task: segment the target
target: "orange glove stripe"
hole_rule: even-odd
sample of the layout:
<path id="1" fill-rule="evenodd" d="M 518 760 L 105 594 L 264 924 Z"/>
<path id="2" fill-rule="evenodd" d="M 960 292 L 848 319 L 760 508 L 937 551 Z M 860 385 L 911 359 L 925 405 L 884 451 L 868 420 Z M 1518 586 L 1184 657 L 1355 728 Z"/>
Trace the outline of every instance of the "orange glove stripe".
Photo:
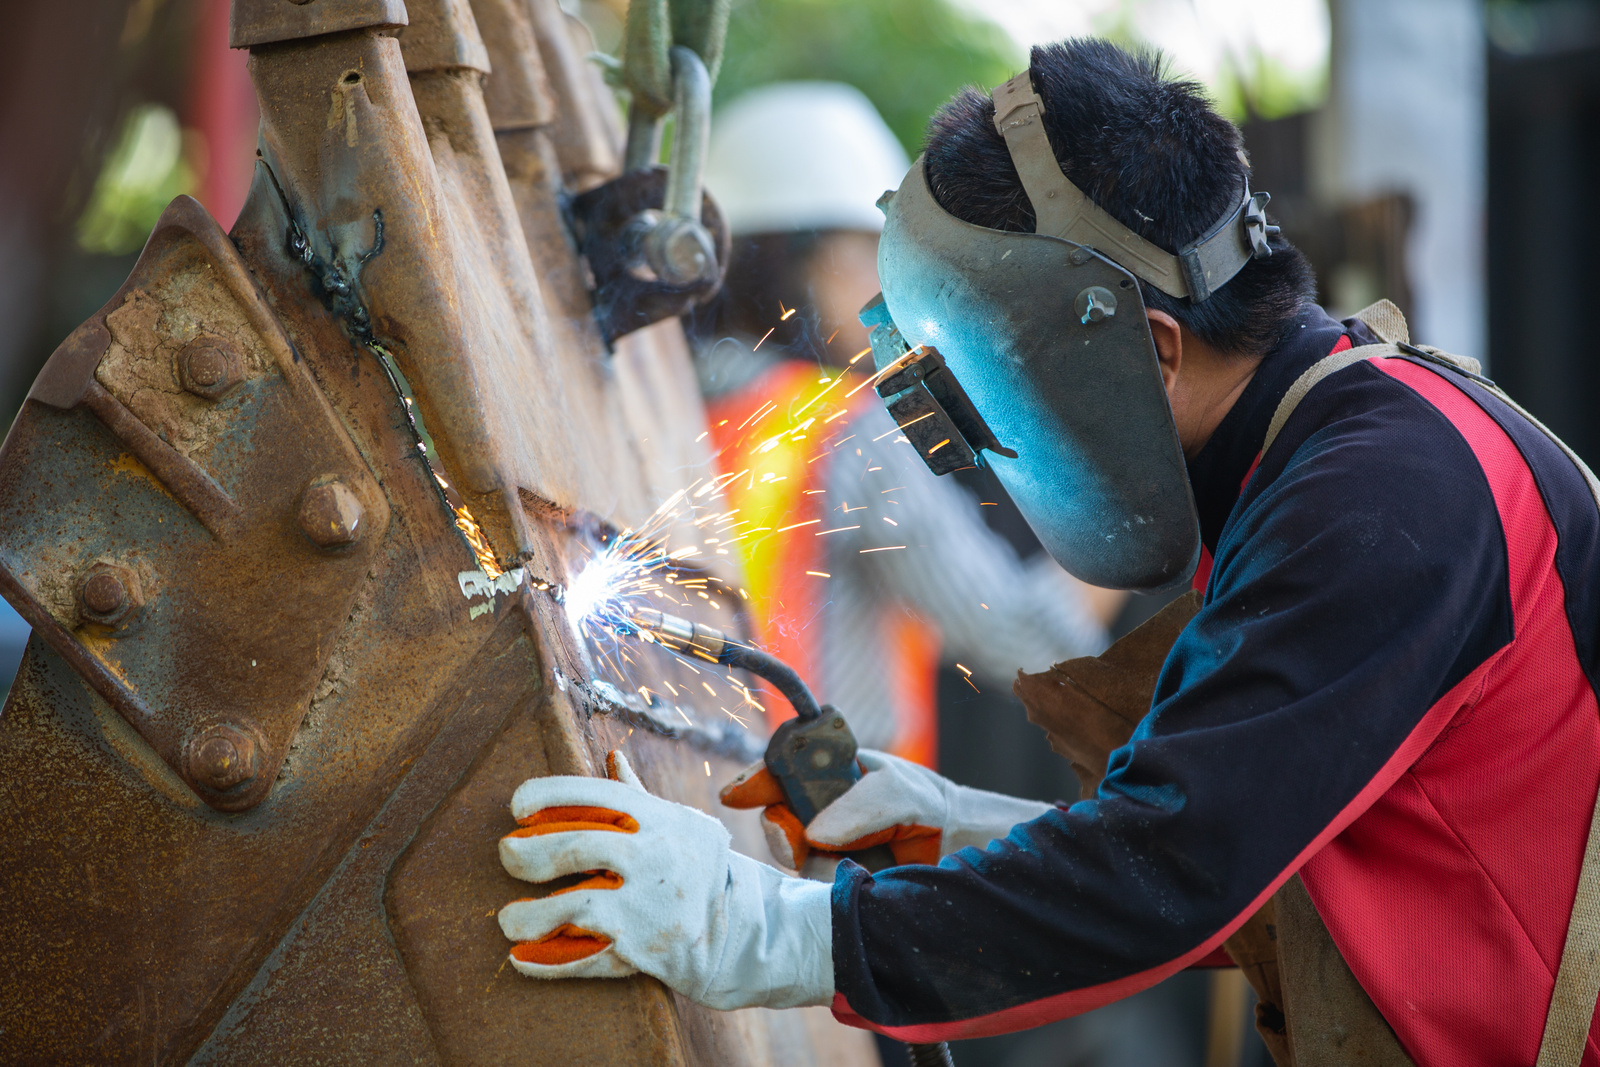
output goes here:
<path id="1" fill-rule="evenodd" d="M 900 824 L 883 829 L 842 844 L 818 842 L 808 838 L 808 842 L 812 848 L 838 852 L 858 851 L 879 845 L 930 839 L 937 840 L 942 834 L 941 828 L 915 824 Z"/>
<path id="2" fill-rule="evenodd" d="M 594 830 L 628 833 L 636 833 L 639 828 L 637 821 L 624 813 L 609 809 L 585 806 L 560 806 L 538 810 L 518 820 L 519 830 L 511 832 L 507 837 L 524 837 L 571 831 Z"/>
<path id="3" fill-rule="evenodd" d="M 764 817 L 780 829 L 788 841 L 796 868 L 803 864 L 811 850 L 806 838 L 804 827 L 786 804 L 773 804 L 764 809 Z"/>
<path id="4" fill-rule="evenodd" d="M 536 941 L 517 942 L 511 949 L 511 956 L 518 961 L 550 966 L 572 962 L 592 956 L 610 946 L 611 940 L 602 935 L 568 924 L 564 924 Z"/>
<path id="5" fill-rule="evenodd" d="M 842 844 L 822 843 L 808 838 L 807 843 L 812 850 L 849 853 L 888 843 L 898 863 L 905 864 L 912 863 L 928 865 L 938 864 L 942 829 L 918 824 L 902 824 L 889 827 Z"/>
<path id="6" fill-rule="evenodd" d="M 737 809 L 766 808 L 772 805 L 784 803 L 786 799 L 778 782 L 763 765 L 756 773 L 734 779 L 720 791 L 719 798 L 724 806 Z"/>

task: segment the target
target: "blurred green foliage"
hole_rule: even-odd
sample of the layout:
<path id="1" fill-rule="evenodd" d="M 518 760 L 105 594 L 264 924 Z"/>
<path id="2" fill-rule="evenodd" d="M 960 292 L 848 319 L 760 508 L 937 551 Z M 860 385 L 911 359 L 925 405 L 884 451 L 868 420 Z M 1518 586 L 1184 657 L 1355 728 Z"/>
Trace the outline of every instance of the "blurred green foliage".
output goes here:
<path id="1" fill-rule="evenodd" d="M 786 80 L 832 80 L 855 85 L 872 101 L 911 156 L 919 151 L 928 117 L 962 86 L 993 87 L 1023 68 L 1027 57 L 999 27 L 941 0 L 735 0 L 715 96 L 720 105 L 759 85 Z"/>
<path id="2" fill-rule="evenodd" d="M 78 244 L 85 252 L 115 255 L 138 251 L 169 202 L 179 194 L 193 193 L 197 187 L 196 169 L 191 160 L 199 146 L 189 143 L 194 136 L 182 130 L 172 109 L 146 103 L 129 111 L 115 145 L 107 155 L 77 229 Z"/>

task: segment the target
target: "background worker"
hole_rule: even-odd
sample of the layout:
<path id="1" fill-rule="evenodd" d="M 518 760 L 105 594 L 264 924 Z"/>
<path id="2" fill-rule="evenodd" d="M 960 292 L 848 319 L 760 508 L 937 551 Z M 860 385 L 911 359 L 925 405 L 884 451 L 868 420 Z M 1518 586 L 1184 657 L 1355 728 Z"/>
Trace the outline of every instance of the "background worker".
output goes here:
<path id="1" fill-rule="evenodd" d="M 1279 888 L 1279 907 L 1300 899 L 1333 949 L 1324 972 L 1351 977 L 1340 1011 L 1373 1011 L 1391 1043 L 1386 1063 L 1533 1063 L 1540 1055 L 1600 780 L 1600 516 L 1587 474 L 1506 400 L 1441 356 L 1409 345 L 1395 316 L 1336 322 L 1310 302 L 1310 271 L 1249 199 L 1237 133 L 1191 85 L 1165 80 L 1157 62 L 1094 41 L 1035 49 L 1028 77 L 995 90 L 1003 112 L 978 93 L 961 94 L 935 119 L 924 164 L 910 172 L 890 206 L 891 220 L 925 222 L 920 243 L 896 228 L 879 261 L 889 308 L 909 341 L 936 340 L 991 432 L 1019 458 L 992 460 L 1045 544 L 1083 574 L 1120 574 L 1129 586 L 1185 573 L 1203 543 L 1205 602 L 1168 655 L 1150 712 L 1127 745 L 1114 752 L 1096 798 L 1040 813 L 987 846 L 873 874 L 844 862 L 830 891 L 729 852 L 717 822 L 614 781 L 548 778 L 523 783 L 512 803 L 517 815 L 573 802 L 619 809 L 638 822 L 637 835 L 582 833 L 501 844 L 508 871 L 536 881 L 603 866 L 623 885 L 508 905 L 501 928 L 526 943 L 567 922 L 610 940 L 604 951 L 570 964 L 519 968 L 546 977 L 644 970 L 710 1005 L 831 1003 L 838 1018 L 918 1042 L 1022 1028 L 1119 998 L 1209 954 Z M 818 818 L 807 838 L 834 849 L 862 829 L 933 828 L 945 848 L 1005 832 L 1006 815 L 927 771 L 879 757 L 876 768 Z M 1114 439 L 1125 464 L 1160 482 L 1176 448 L 1199 516 L 1196 542 L 1171 498 L 1145 498 L 1149 511 L 1111 514 L 1142 486 L 1108 477 L 1095 449 Z M 1111 359 L 1067 393 L 1047 389 L 1058 370 L 1092 363 L 1096 337 L 1123 338 L 1148 328 L 1164 417 L 1147 419 L 1145 367 Z M 1075 269 L 1110 282 L 1134 268 L 1115 316 L 1061 315 Z M 1566 1018 L 1578 1028 L 1567 1062 L 1597 1063 L 1592 995 Z M 1129 382 L 1113 421 L 1078 402 L 1113 379 Z M 1048 238 L 1092 228 L 1117 270 Z M 685 858 L 710 873 L 660 891 L 656 872 Z M 1050 320 L 1071 346 L 1021 327 Z M 964 271 L 938 258 L 977 248 Z M 1052 417 L 1078 433 L 1035 432 Z M 1112 518 L 1128 537 L 1105 541 Z"/>
<path id="2" fill-rule="evenodd" d="M 936 673 L 941 659 L 962 663 L 980 687 L 1008 691 L 1017 665 L 1043 666 L 1104 648 L 1106 624 L 1123 595 L 1083 585 L 1043 554 L 1026 563 L 984 520 L 985 506 L 954 480 L 932 481 L 865 382 L 872 369 L 858 310 L 877 290 L 877 241 L 884 217 L 872 202 L 903 175 L 909 160 L 870 102 L 852 86 L 830 82 L 790 82 L 757 88 L 721 110 L 714 125 L 706 178 L 735 235 L 724 291 L 691 325 L 712 436 L 724 473 L 751 472 L 728 483 L 723 495 L 753 527 L 771 528 L 735 541 L 763 646 L 795 666 L 824 699 L 852 709 L 851 726 L 862 743 L 933 767 L 937 762 Z M 996 753 L 1002 763 L 1055 759 L 1041 743 L 1029 751 Z M 765 701 L 776 723 L 791 713 L 784 700 Z M 786 436 L 778 431 L 810 420 L 812 425 Z"/>

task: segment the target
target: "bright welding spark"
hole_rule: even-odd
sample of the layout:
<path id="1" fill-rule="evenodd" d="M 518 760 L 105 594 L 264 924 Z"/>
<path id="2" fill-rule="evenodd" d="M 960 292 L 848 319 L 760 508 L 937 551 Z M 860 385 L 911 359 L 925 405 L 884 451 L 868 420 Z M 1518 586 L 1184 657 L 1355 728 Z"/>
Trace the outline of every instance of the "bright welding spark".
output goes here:
<path id="1" fill-rule="evenodd" d="M 628 596 L 644 591 L 643 586 L 651 581 L 654 571 L 662 561 L 651 555 L 639 556 L 630 551 L 631 542 L 619 537 L 599 551 L 568 584 L 565 596 L 565 609 L 575 629 L 581 631 L 592 622 L 607 626 L 622 622 L 630 615 L 625 603 Z"/>

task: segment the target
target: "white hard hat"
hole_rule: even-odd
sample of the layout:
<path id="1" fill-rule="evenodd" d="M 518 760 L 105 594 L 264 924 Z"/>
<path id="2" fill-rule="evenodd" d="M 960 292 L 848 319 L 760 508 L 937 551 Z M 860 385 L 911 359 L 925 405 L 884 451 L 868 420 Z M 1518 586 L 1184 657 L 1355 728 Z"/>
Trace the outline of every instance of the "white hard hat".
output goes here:
<path id="1" fill-rule="evenodd" d="M 721 208 L 732 232 L 738 235 L 818 229 L 881 231 L 884 217 L 874 204 L 884 191 L 897 187 L 910 166 L 905 152 L 869 100 L 855 87 L 835 82 L 809 81 L 769 84 L 745 94 L 718 112 L 714 119 L 704 183 Z"/>

